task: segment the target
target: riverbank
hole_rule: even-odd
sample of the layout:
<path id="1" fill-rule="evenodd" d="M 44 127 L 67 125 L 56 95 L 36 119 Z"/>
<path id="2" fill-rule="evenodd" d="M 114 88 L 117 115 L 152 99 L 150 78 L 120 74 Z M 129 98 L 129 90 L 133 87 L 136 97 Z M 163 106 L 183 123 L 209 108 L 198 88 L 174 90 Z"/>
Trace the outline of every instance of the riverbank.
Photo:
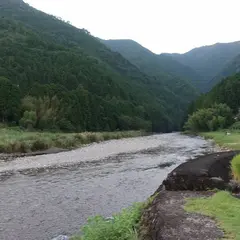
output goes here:
<path id="1" fill-rule="evenodd" d="M 134 131 L 112 132 L 95 132 L 73 133 L 62 133 L 40 132 L 28 132 L 21 130 L 17 128 L 0 128 L 0 153 L 32 153 L 30 155 L 36 155 L 53 153 L 60 152 L 65 150 L 69 150 L 80 147 L 83 145 L 89 144 L 95 142 L 100 142 L 113 139 L 117 139 L 135 137 L 146 135 L 143 131 Z"/>
<path id="2" fill-rule="evenodd" d="M 233 131 L 229 130 L 225 131 L 221 131 L 209 132 L 203 132 L 198 134 L 206 139 L 213 139 L 215 143 L 224 149 L 235 150 L 240 150 L 240 132 L 238 131 Z"/>

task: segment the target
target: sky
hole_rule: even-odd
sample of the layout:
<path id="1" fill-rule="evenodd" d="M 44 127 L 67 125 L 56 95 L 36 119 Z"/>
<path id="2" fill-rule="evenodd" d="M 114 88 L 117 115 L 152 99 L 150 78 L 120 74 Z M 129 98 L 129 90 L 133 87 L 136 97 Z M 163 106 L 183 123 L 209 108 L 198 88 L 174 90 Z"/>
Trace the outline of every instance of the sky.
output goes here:
<path id="1" fill-rule="evenodd" d="M 136 41 L 145 47 L 156 53 L 169 52 L 184 53 L 196 47 L 213 44 L 219 42 L 231 42 L 240 40 L 239 21 L 240 0 L 23 0 L 38 9 L 71 22 L 71 24 L 79 28 L 85 28 L 94 36 L 104 39 L 131 39 Z"/>

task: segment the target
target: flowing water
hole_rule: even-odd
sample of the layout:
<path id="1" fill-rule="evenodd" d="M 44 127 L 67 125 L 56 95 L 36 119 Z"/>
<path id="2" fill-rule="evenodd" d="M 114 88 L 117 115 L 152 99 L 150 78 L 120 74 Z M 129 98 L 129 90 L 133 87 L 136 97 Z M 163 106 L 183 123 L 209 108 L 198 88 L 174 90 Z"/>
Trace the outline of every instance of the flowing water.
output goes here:
<path id="1" fill-rule="evenodd" d="M 0 240 L 48 240 L 61 234 L 70 235 L 78 232 L 89 216 L 100 215 L 108 217 L 137 201 L 143 201 L 155 191 L 169 172 L 181 163 L 191 158 L 214 151 L 213 145 L 199 137 L 191 137 L 182 135 L 178 133 L 173 133 L 110 141 L 91 145 L 72 151 L 49 155 L 20 158 L 9 161 L 0 161 Z"/>

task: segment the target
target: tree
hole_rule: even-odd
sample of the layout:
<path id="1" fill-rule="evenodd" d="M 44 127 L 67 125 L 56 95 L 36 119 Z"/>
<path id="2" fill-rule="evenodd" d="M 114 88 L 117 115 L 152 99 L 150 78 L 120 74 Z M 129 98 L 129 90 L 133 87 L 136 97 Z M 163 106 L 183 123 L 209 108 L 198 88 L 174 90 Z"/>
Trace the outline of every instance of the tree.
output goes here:
<path id="1" fill-rule="evenodd" d="M 0 77 L 0 119 L 2 122 L 9 121 L 17 121 L 19 120 L 20 106 L 20 92 L 19 88 L 11 83 L 8 79 L 4 77 Z"/>
<path id="2" fill-rule="evenodd" d="M 224 128 L 231 125 L 233 121 L 233 119 L 232 110 L 225 104 L 215 104 L 210 108 L 206 108 L 200 109 L 189 116 L 188 120 L 184 126 L 185 130 L 189 130 L 194 132 L 203 131 L 215 131 L 215 130 Z"/>

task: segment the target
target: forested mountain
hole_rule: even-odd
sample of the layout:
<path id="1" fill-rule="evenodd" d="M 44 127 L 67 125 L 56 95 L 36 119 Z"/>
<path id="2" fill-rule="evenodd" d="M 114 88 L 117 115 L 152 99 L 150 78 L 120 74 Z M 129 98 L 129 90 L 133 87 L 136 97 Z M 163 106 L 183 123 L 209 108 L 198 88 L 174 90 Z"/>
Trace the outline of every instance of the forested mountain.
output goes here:
<path id="1" fill-rule="evenodd" d="M 189 84 L 178 79 L 163 75 L 161 79 L 142 73 L 139 68 L 128 61 L 120 54 L 112 51 L 97 39 L 93 37 L 84 29 L 77 29 L 69 24 L 35 9 L 20 0 L 0 0 L 0 117 L 1 121 L 15 122 L 25 127 L 32 127 L 41 129 L 52 128 L 75 131 L 86 131 L 144 129 L 156 131 L 169 131 L 179 128 L 185 110 L 188 104 L 196 95 L 193 89 Z M 170 84 L 169 79 L 173 79 Z"/>
<path id="2" fill-rule="evenodd" d="M 219 83 L 209 92 L 200 96 L 200 97 L 191 104 L 189 111 L 189 113 L 192 113 L 200 109 L 204 108 L 208 108 L 212 106 L 217 103 L 217 104 L 221 103 L 226 104 L 232 109 L 234 113 L 237 113 L 240 107 L 240 75 L 238 72 L 238 74 L 228 77 L 224 79 Z"/>
<path id="3" fill-rule="evenodd" d="M 225 43 L 218 43 L 213 45 L 196 48 L 184 54 L 162 54 L 165 55 L 172 56 L 173 58 L 181 63 L 190 67 L 198 73 L 202 78 L 201 91 L 208 91 L 212 87 L 211 80 L 217 76 L 236 56 L 240 54 L 240 42 L 239 42 Z M 217 77 L 218 81 L 221 80 Z"/>
<path id="4" fill-rule="evenodd" d="M 192 103 L 189 108 L 189 115 L 188 119 L 185 124 L 185 129 L 196 132 L 197 131 L 213 131 L 219 129 L 223 129 L 232 125 L 232 129 L 233 128 L 239 129 L 240 124 L 237 122 L 233 125 L 234 121 L 240 119 L 240 74 L 238 74 L 228 77 L 224 79 L 219 83 L 209 92 L 200 96 L 197 100 Z"/>
<path id="5" fill-rule="evenodd" d="M 184 84 L 188 85 L 188 84 L 197 86 L 196 82 L 200 81 L 201 83 L 201 78 L 194 70 L 189 67 L 182 64 L 175 60 L 171 56 L 163 55 L 158 55 L 145 48 L 138 43 L 132 40 L 122 39 L 124 40 L 101 40 L 114 51 L 118 52 L 121 54 L 132 63 L 136 65 L 142 71 L 151 76 L 157 77 L 159 80 L 168 85 L 171 90 L 175 92 L 175 86 L 179 83 L 180 85 Z M 181 93 L 184 95 L 184 92 Z"/>
<path id="6" fill-rule="evenodd" d="M 214 87 L 221 79 L 222 81 L 222 79 L 235 74 L 240 72 L 240 54 L 236 56 L 231 62 L 226 65 L 224 69 L 211 80 L 209 84 L 210 88 Z"/>

